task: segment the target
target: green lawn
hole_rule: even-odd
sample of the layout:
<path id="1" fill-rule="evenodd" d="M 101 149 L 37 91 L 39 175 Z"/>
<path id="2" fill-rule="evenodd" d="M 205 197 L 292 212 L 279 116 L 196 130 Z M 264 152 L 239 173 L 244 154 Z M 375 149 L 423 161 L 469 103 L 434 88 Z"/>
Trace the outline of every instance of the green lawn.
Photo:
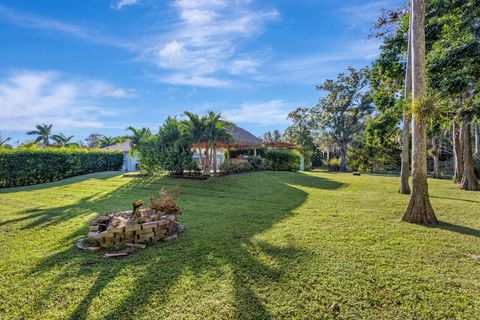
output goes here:
<path id="1" fill-rule="evenodd" d="M 475 255 L 480 256 L 480 194 L 459 191 L 451 181 L 430 181 L 432 201 L 441 225 L 434 227 L 417 226 L 399 222 L 409 197 L 397 194 L 398 177 L 318 173 L 305 174 L 262 172 L 197 181 L 162 178 L 124 178 L 115 173 L 100 173 L 37 186 L 0 190 L 0 319 L 260 319 L 264 318 L 337 319 L 480 319 L 480 260 L 475 260 Z M 97 253 L 81 252 L 74 247 L 76 240 L 88 232 L 86 222 L 96 215 L 111 211 L 129 209 L 133 200 L 155 194 L 163 186 L 180 186 L 182 193 L 180 203 L 185 212 L 179 218 L 186 226 L 186 232 L 175 242 L 152 246 L 123 260 L 107 260 Z M 336 313 L 328 309 L 336 301 L 341 309 Z"/>

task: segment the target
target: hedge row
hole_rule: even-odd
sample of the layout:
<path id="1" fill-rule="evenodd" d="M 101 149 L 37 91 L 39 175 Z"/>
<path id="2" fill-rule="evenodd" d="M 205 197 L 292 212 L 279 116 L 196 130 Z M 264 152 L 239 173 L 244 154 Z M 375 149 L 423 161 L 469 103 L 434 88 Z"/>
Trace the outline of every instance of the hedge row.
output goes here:
<path id="1" fill-rule="evenodd" d="M 249 157 L 248 162 L 234 163 L 236 162 L 225 161 L 220 167 L 220 175 L 224 175 L 240 173 L 259 170 L 288 171 L 298 171 L 300 168 L 300 154 L 291 151 L 270 149 L 265 152 L 263 157 Z"/>
<path id="2" fill-rule="evenodd" d="M 123 154 L 120 152 L 110 152 L 95 150 L 45 149 L 0 149 L 0 187 L 9 187 L 30 185 L 60 180 L 69 177 L 95 172 L 115 170 L 120 170 L 123 163 Z"/>

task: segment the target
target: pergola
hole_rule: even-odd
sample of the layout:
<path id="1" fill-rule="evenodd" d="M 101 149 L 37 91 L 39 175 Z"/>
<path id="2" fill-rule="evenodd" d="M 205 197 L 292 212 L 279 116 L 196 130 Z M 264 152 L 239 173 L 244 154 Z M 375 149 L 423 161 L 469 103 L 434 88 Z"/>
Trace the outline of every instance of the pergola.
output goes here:
<path id="1" fill-rule="evenodd" d="M 229 153 L 230 149 L 253 149 L 255 157 L 257 154 L 257 148 L 263 144 L 262 140 L 255 136 L 251 133 L 246 130 L 239 127 L 233 124 L 225 127 L 225 131 L 231 134 L 232 139 L 229 141 L 219 141 L 217 144 L 218 147 L 226 149 L 229 157 Z"/>

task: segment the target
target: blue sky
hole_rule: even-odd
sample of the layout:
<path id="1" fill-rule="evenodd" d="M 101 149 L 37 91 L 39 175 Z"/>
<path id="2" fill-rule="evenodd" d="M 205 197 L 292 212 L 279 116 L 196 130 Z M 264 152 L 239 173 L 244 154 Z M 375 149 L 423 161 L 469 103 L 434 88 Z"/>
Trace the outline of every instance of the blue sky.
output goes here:
<path id="1" fill-rule="evenodd" d="M 185 110 L 201 113 L 210 110 L 220 112 L 228 119 L 258 135 L 273 129 L 284 129 L 288 124 L 286 116 L 294 107 L 314 105 L 322 93 L 315 90 L 315 85 L 335 76 L 349 65 L 360 67 L 370 64 L 378 52 L 378 42 L 367 37 L 381 8 L 391 8 L 404 5 L 406 1 L 390 0 L 377 1 L 363 0 L 256 0 L 47 0 L 0 0 L 0 129 L 2 136 L 24 141 L 30 138 L 24 134 L 38 123 L 53 123 L 54 131 L 76 136 L 75 140 L 84 139 L 89 133 L 97 132 L 107 135 L 122 135 L 128 125 L 156 129 L 168 115 L 180 114 Z"/>

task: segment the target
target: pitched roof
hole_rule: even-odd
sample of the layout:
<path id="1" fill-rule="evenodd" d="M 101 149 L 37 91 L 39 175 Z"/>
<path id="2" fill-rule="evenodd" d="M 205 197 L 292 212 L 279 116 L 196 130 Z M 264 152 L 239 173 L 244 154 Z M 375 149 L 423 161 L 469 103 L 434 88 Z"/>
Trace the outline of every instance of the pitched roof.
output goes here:
<path id="1" fill-rule="evenodd" d="M 255 136 L 251 133 L 244 129 L 233 124 L 225 127 L 225 131 L 229 132 L 232 136 L 233 137 L 233 141 L 232 145 L 249 145 L 253 146 L 256 145 L 260 145 L 262 142 L 262 140 Z"/>
<path id="2" fill-rule="evenodd" d="M 124 152 L 129 152 L 131 148 L 130 145 L 131 140 L 127 140 L 123 142 L 118 144 L 105 147 L 101 148 L 104 150 L 116 150 Z"/>

